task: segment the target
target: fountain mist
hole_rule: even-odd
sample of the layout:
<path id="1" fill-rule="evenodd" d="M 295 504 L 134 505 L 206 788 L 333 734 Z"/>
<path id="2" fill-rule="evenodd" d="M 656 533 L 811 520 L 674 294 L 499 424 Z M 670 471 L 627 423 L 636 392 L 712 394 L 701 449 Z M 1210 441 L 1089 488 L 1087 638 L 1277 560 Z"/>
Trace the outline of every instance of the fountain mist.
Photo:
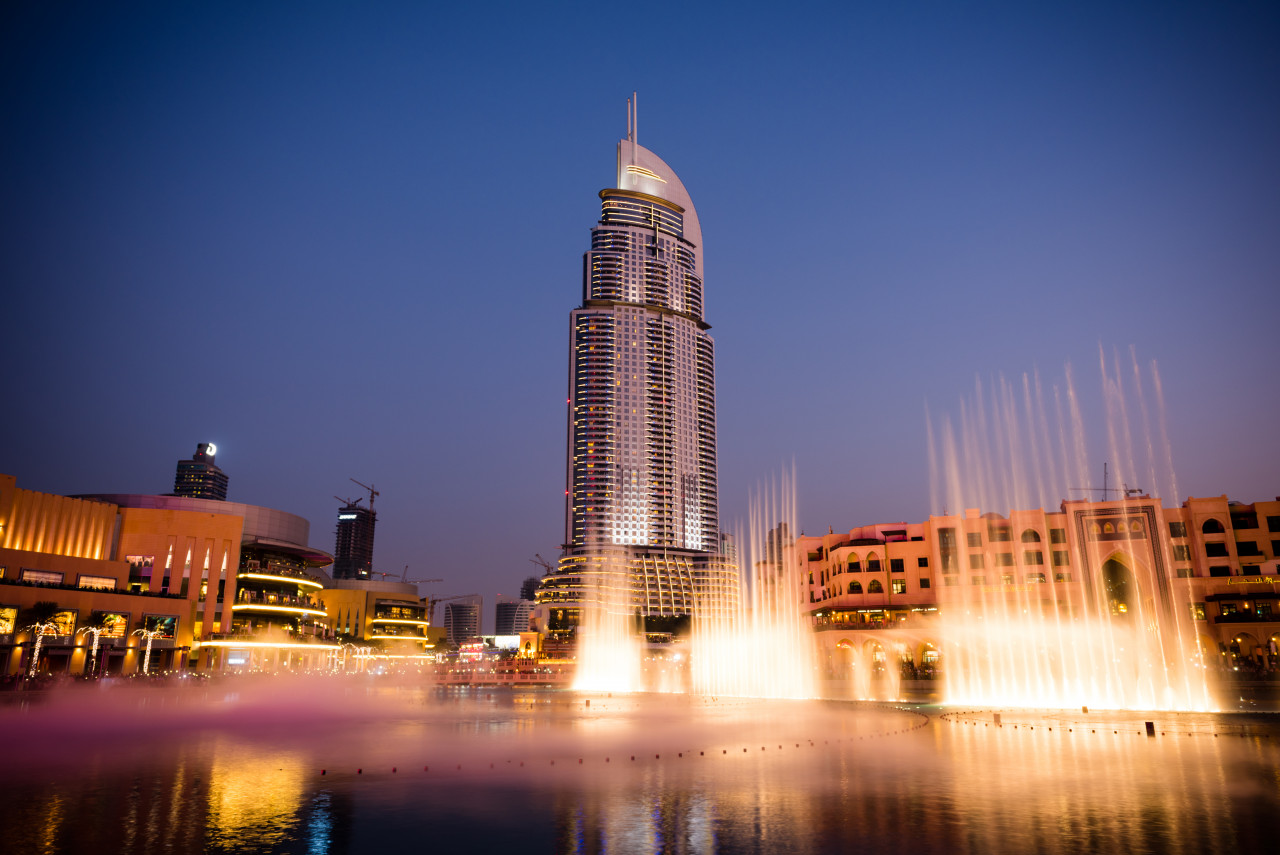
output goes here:
<path id="1" fill-rule="evenodd" d="M 580 611 L 577 666 L 573 689 L 583 691 L 620 692 L 643 690 L 641 675 L 642 644 L 636 617 L 632 610 L 630 576 L 625 552 L 615 554 L 597 554 L 589 557 L 583 562 L 582 575 L 584 598 Z"/>
<path id="2" fill-rule="evenodd" d="M 806 698 L 815 697 L 813 636 L 804 610 L 794 538 L 796 506 L 794 472 L 755 494 L 750 505 L 749 538 L 740 559 L 739 594 L 729 602 L 739 603 L 736 609 L 717 602 L 703 603 L 694 620 L 692 654 L 692 680 L 695 691 L 716 695 L 780 698 Z"/>
<path id="3" fill-rule="evenodd" d="M 930 459 L 935 525 L 945 526 L 950 518 L 960 536 L 978 539 L 958 543 L 950 580 L 944 555 L 944 585 L 938 592 L 944 642 L 945 697 L 949 702 L 991 705 L 1134 708 L 1207 709 L 1211 707 L 1190 611 L 1190 588 L 1156 568 L 1173 566 L 1160 530 L 1165 525 L 1160 494 L 1177 498 L 1158 371 L 1152 362 L 1148 382 L 1131 349 L 1131 370 L 1126 384 L 1118 357 L 1099 353 L 1106 413 L 1107 457 L 1115 474 L 1102 485 L 1093 485 L 1083 420 L 1071 367 L 1067 366 L 1064 384 L 1047 396 L 1037 372 L 1014 385 L 1001 376 L 988 388 L 978 381 L 971 401 L 961 403 L 958 428 L 947 418 L 938 430 L 930 423 Z M 1074 538 L 1086 563 L 1061 573 L 1056 563 L 1029 565 L 1025 556 L 1055 555 L 1053 537 Z M 1116 536 L 1086 534 L 1086 514 L 1116 521 Z M 1012 541 L 1001 557 L 987 546 L 985 563 L 963 548 L 1000 539 Z M 1004 509 L 1008 517 L 966 509 Z M 1051 543 L 1040 543 L 1040 528 L 1048 527 Z M 1154 413 L 1145 388 L 1154 385 Z M 1022 554 L 1018 563 L 995 561 Z"/>
<path id="4" fill-rule="evenodd" d="M 741 555 L 737 583 L 731 588 L 707 591 L 697 601 L 689 644 L 673 647 L 674 656 L 652 661 L 646 678 L 640 620 L 633 607 L 626 553 L 600 554 L 584 559 L 581 572 L 583 594 L 578 640 L 578 664 L 573 689 L 587 691 L 686 691 L 710 695 L 767 698 L 814 698 L 814 640 L 804 613 L 795 544 L 795 479 L 792 473 L 754 496 L 750 505 L 749 538 Z M 686 648 L 688 672 L 682 674 Z"/>

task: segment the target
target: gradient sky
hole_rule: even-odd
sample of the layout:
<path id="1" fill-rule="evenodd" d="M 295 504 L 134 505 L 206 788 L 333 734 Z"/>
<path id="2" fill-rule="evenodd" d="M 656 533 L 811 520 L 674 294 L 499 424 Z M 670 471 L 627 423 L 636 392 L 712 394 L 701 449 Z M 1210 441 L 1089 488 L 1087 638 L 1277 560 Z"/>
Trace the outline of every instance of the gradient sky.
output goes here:
<path id="1" fill-rule="evenodd" d="M 721 512 L 726 529 L 744 522 L 749 489 L 795 461 L 801 526 L 811 533 L 927 516 L 931 510 L 925 412 L 951 414 L 976 383 L 1038 370 L 1049 382 L 1073 365 L 1090 436 L 1103 434 L 1098 349 L 1159 363 L 1180 493 L 1255 501 L 1279 495 L 1277 331 L 1280 295 L 1280 5 L 1269 3 L 961 3 L 618 4 L 232 3 L 82 4 L 25 2 L 0 9 L 0 271 L 4 292 L 2 470 L 30 489 L 59 493 L 170 491 L 176 461 L 213 440 L 233 498 L 307 516 L 314 545 L 331 550 L 336 495 L 359 496 L 351 476 L 379 488 L 378 570 L 445 579 L 431 594 L 483 593 L 489 628 L 494 594 L 515 594 L 535 552 L 554 560 L 562 538 L 569 311 L 581 301 L 581 261 L 626 128 L 625 98 L 639 90 L 639 140 L 676 169 L 696 203 L 705 235 L 707 315 L 717 342 Z"/>

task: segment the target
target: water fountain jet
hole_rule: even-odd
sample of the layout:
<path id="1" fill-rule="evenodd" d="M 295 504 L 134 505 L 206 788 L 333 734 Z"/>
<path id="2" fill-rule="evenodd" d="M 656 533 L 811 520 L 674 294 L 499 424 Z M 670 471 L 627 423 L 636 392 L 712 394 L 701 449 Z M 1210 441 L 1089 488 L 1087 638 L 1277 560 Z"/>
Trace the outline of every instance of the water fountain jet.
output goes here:
<path id="1" fill-rule="evenodd" d="M 1107 460 L 1116 461 L 1122 488 L 1092 487 L 1079 399 L 1069 365 L 1064 388 L 1053 388 L 1057 424 L 1054 436 L 1039 375 L 1014 385 L 999 377 L 989 392 L 979 380 L 971 403 L 962 402 L 958 430 L 946 419 L 939 430 L 929 424 L 931 474 L 935 529 L 949 529 L 961 538 L 942 559 L 944 584 L 938 593 L 946 664 L 945 699 L 956 704 L 1202 710 L 1212 708 L 1194 635 L 1188 587 L 1179 588 L 1167 570 L 1173 562 L 1159 533 L 1165 519 L 1158 494 L 1130 487 L 1139 471 L 1150 486 L 1176 489 L 1169 450 L 1157 369 L 1152 364 L 1158 406 L 1152 414 L 1135 355 L 1128 389 L 1118 369 L 1100 352 L 1106 408 Z M 1045 508 L 1054 496 L 1067 498 L 1075 486 L 1103 491 L 1101 500 L 1062 498 L 1059 511 L 947 514 L 945 508 Z M 1082 566 L 1061 565 L 1070 537 Z M 1138 404 L 1139 420 L 1129 417 L 1131 394 Z M 990 547 L 995 540 L 1010 541 L 1010 547 Z M 1042 563 L 1047 548 L 1053 564 Z"/>

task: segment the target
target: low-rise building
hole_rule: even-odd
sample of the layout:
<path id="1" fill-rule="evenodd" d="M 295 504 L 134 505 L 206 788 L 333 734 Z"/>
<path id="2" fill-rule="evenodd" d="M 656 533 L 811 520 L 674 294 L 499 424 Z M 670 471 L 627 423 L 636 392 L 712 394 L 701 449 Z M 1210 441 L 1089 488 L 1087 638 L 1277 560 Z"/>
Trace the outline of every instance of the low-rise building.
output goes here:
<path id="1" fill-rule="evenodd" d="M 1163 507 L 1158 499 L 1142 495 L 1107 502 L 1064 501 L 1058 511 L 1014 510 L 1008 516 L 971 509 L 960 515 L 932 516 L 925 522 L 863 526 L 844 533 L 797 537 L 795 547 L 804 596 L 831 674 L 844 672 L 854 651 L 872 645 L 881 660 L 892 646 L 915 670 L 928 671 L 939 661 L 944 620 L 964 610 L 979 616 L 993 604 L 1068 621 L 1084 619 L 1092 608 L 1116 620 L 1132 619 L 1190 628 L 1206 667 L 1275 669 L 1280 638 L 1280 580 L 1276 570 L 1280 546 L 1280 500 L 1245 504 L 1218 497 L 1189 499 L 1176 508 Z"/>
<path id="2" fill-rule="evenodd" d="M 307 546 L 309 524 L 301 517 L 272 509 L 218 500 L 170 496 L 110 494 L 67 497 L 21 489 L 12 476 L 0 475 L 0 665 L 5 673 L 30 673 L 37 640 L 30 626 L 51 624 L 41 633 L 36 671 L 73 674 L 192 668 L 323 668 L 338 648 L 325 615 L 312 594 L 322 584 L 310 572 L 331 562 L 327 553 Z M 48 611 L 54 617 L 34 619 Z"/>
<path id="3" fill-rule="evenodd" d="M 431 654 L 444 637 L 444 629 L 431 626 L 426 606 L 418 595 L 416 583 L 381 581 L 350 578 L 326 580 L 324 588 L 318 595 L 327 613 L 336 638 L 343 643 L 370 647 L 370 655 L 394 660 L 422 660 Z"/>

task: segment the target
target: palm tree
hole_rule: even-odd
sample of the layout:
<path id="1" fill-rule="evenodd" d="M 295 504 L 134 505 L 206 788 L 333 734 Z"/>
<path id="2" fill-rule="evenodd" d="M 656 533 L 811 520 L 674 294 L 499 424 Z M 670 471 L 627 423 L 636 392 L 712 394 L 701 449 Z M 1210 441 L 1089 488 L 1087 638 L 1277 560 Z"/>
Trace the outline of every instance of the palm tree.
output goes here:
<path id="1" fill-rule="evenodd" d="M 92 618 L 78 629 L 76 634 L 89 632 L 93 637 L 92 649 L 89 655 L 88 666 L 90 675 L 95 674 L 98 669 L 97 664 L 100 636 L 110 628 L 109 616 L 103 612 L 97 612 Z"/>
<path id="2" fill-rule="evenodd" d="M 138 635 L 145 639 L 146 643 L 145 653 L 142 665 L 142 673 L 145 677 L 149 672 L 149 663 L 151 655 L 153 639 L 164 636 L 162 631 L 155 629 L 139 628 L 131 634 Z"/>
<path id="3" fill-rule="evenodd" d="M 25 627 L 32 632 L 34 640 L 34 646 L 29 676 L 35 678 L 44 635 L 55 629 L 56 625 L 52 619 L 63 609 L 54 601 L 39 601 L 23 611 L 23 622 L 31 622 Z"/>

